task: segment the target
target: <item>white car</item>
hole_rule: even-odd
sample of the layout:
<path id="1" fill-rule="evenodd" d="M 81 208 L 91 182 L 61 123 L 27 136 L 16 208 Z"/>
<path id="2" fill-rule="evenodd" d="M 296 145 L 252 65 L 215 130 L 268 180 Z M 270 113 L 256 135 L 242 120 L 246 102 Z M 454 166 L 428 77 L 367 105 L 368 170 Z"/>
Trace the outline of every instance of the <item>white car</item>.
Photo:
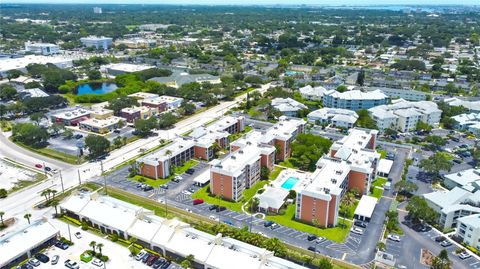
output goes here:
<path id="1" fill-rule="evenodd" d="M 103 267 L 104 265 L 103 261 L 102 261 L 99 259 L 95 258 L 92 262 L 92 264 L 98 267 Z"/>
<path id="2" fill-rule="evenodd" d="M 401 241 L 400 237 L 398 235 L 394 235 L 390 234 L 387 236 L 387 239 L 394 241 L 399 242 Z"/>
<path id="3" fill-rule="evenodd" d="M 466 252 L 463 252 L 459 254 L 459 258 L 463 260 L 464 259 L 470 258 L 471 256 L 470 254 Z"/>
<path id="4" fill-rule="evenodd" d="M 81 239 L 82 237 L 81 233 L 80 232 L 76 232 L 75 235 L 75 236 L 77 239 Z"/>
<path id="5" fill-rule="evenodd" d="M 139 261 L 140 260 L 145 256 L 147 252 L 145 250 L 141 250 L 135 257 L 135 260 Z"/>
<path id="6" fill-rule="evenodd" d="M 219 221 L 219 218 L 213 215 L 211 215 L 210 214 L 209 219 L 216 221 Z"/>
<path id="7" fill-rule="evenodd" d="M 162 199 L 158 199 L 158 202 L 161 204 L 165 204 L 165 201 Z"/>
<path id="8" fill-rule="evenodd" d="M 185 208 L 186 211 L 190 213 L 192 213 L 192 212 L 189 208 Z"/>
<path id="9" fill-rule="evenodd" d="M 363 230 L 357 227 L 352 227 L 351 230 L 351 232 L 359 235 L 363 235 Z"/>

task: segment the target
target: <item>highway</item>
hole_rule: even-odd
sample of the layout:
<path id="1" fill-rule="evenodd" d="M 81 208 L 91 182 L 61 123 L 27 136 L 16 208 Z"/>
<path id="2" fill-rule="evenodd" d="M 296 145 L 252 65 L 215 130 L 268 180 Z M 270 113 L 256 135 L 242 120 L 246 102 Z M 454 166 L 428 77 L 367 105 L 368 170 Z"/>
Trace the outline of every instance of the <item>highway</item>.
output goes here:
<path id="1" fill-rule="evenodd" d="M 243 94 L 231 101 L 223 102 L 215 106 L 181 121 L 175 124 L 175 127 L 169 130 L 157 130 L 158 136 L 141 139 L 131 143 L 119 149 L 112 151 L 109 155 L 103 162 L 103 170 L 107 171 L 119 165 L 127 160 L 134 158 L 140 154 L 140 149 L 145 150 L 151 149 L 158 145 L 161 139 L 171 139 L 186 132 L 205 124 L 213 119 L 220 117 L 231 108 L 236 106 L 240 102 L 245 100 L 247 94 Z M 67 189 L 78 185 L 79 181 L 84 182 L 102 174 L 101 162 L 86 163 L 79 165 L 72 165 L 40 155 L 22 148 L 7 139 L 9 134 L 2 133 L 0 136 L 0 158 L 8 158 L 29 167 L 33 167 L 37 163 L 41 163 L 54 169 L 60 170 L 63 181 L 63 189 Z M 27 212 L 32 214 L 32 219 L 42 217 L 43 211 L 33 210 L 33 206 L 44 199 L 40 194 L 44 190 L 49 188 L 57 190 L 60 194 L 62 188 L 60 173 L 53 176 L 39 184 L 30 187 L 16 192 L 1 200 L 0 207 L 0 211 L 5 212 L 4 219 L 15 217 L 19 220 L 23 220 L 23 215 Z M 257 89 L 257 90 L 263 93 L 270 88 L 270 84 L 266 84 Z"/>

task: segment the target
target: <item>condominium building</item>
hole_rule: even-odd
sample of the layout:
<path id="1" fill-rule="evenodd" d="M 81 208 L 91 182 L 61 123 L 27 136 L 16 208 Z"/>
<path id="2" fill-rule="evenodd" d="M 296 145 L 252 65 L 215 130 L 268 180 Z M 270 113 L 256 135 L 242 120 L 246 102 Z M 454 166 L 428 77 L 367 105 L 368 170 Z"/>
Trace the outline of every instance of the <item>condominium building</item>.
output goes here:
<path id="1" fill-rule="evenodd" d="M 58 45 L 49 43 L 34 43 L 26 42 L 25 45 L 25 51 L 34 53 L 35 54 L 48 55 L 57 54 L 61 51 Z"/>
<path id="2" fill-rule="evenodd" d="M 291 98 L 274 98 L 271 102 L 272 106 L 279 111 L 284 115 L 290 117 L 296 117 L 301 110 L 307 109 L 307 106 Z"/>
<path id="3" fill-rule="evenodd" d="M 364 87 L 363 90 L 368 91 L 372 91 L 379 90 L 389 97 L 391 99 L 395 99 L 399 98 L 410 101 L 421 101 L 426 100 L 426 98 L 427 94 L 425 92 L 408 89 L 389 88 L 383 87 Z"/>
<path id="4" fill-rule="evenodd" d="M 387 104 L 389 98 L 382 91 L 378 90 L 367 92 L 363 92 L 359 90 L 352 90 L 341 93 L 335 90 L 329 90 L 324 93 L 323 98 L 323 106 L 333 108 L 341 108 L 345 109 L 354 110 L 368 109 L 377 106 Z"/>
<path id="5" fill-rule="evenodd" d="M 377 131 L 357 128 L 350 130 L 349 135 L 338 141 L 333 144 L 328 155 L 320 158 L 316 164 L 317 168 L 310 177 L 309 183 L 301 190 L 297 192 L 296 215 L 296 219 L 315 224 L 324 227 L 336 225 L 338 220 L 338 211 L 341 200 L 347 190 L 356 189 L 361 194 L 368 194 L 372 181 L 376 175 L 376 171 L 380 154 L 375 151 Z"/>
<path id="6" fill-rule="evenodd" d="M 178 137 L 174 139 L 172 143 L 164 147 L 157 151 L 140 158 L 136 162 L 140 174 L 154 179 L 165 178 L 171 175 L 171 166 L 181 166 L 185 162 L 193 158 L 209 160 L 213 157 L 214 149 L 214 143 L 217 143 L 220 147 L 224 148 L 228 146 L 228 135 L 240 132 L 245 128 L 245 119 L 242 117 L 234 117 L 228 116 L 220 119 L 210 125 L 195 129 L 188 137 Z"/>
<path id="7" fill-rule="evenodd" d="M 320 125 L 331 124 L 335 127 L 352 128 L 357 120 L 358 120 L 358 116 L 356 112 L 351 110 L 346 109 L 332 108 L 323 108 L 310 112 L 307 116 L 308 121 L 312 123 Z"/>
<path id="8" fill-rule="evenodd" d="M 475 214 L 477 215 L 472 215 L 459 218 L 455 235 L 458 238 L 464 243 L 473 247 L 477 250 L 480 250 L 480 214 Z"/>
<path id="9" fill-rule="evenodd" d="M 438 126 L 441 117 L 442 111 L 438 108 L 436 103 L 429 101 L 410 102 L 402 99 L 392 100 L 392 104 L 373 107 L 368 110 L 370 115 L 376 123 L 379 130 L 383 131 L 386 129 L 392 129 L 404 132 L 415 130 L 418 122 L 423 122 L 433 126 Z"/>
<path id="10" fill-rule="evenodd" d="M 450 106 L 462 106 L 466 108 L 471 112 L 475 112 L 479 113 L 480 111 L 480 101 L 473 101 L 463 100 L 456 97 L 451 97 L 453 98 L 447 98 L 443 100 L 444 102 Z"/>
<path id="11" fill-rule="evenodd" d="M 328 90 L 321 86 L 317 86 L 313 87 L 309 85 L 299 88 L 299 91 L 302 97 L 308 100 L 321 101 L 325 92 Z"/>
<path id="12" fill-rule="evenodd" d="M 470 132 L 476 135 L 480 135 L 480 113 L 466 113 L 451 117 L 456 121 L 455 128 L 464 131 Z"/>
<path id="13" fill-rule="evenodd" d="M 102 37 L 92 36 L 87 36 L 89 37 L 84 37 L 80 38 L 81 43 L 86 47 L 93 47 L 98 50 L 98 49 L 102 48 L 105 50 L 109 49 L 111 47 L 113 38 L 108 37 L 100 36 Z"/>

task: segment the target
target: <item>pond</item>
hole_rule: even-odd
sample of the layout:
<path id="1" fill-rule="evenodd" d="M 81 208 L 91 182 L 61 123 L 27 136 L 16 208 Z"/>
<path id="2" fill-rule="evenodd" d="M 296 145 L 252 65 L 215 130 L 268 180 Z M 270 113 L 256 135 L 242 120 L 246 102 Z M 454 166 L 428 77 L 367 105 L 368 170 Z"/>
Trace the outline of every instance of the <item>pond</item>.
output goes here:
<path id="1" fill-rule="evenodd" d="M 103 83 L 90 83 L 79 85 L 77 89 L 77 93 L 75 93 L 79 96 L 86 94 L 103 94 L 111 92 L 117 89 L 118 88 L 116 84 L 114 83 L 109 83 L 105 82 Z"/>

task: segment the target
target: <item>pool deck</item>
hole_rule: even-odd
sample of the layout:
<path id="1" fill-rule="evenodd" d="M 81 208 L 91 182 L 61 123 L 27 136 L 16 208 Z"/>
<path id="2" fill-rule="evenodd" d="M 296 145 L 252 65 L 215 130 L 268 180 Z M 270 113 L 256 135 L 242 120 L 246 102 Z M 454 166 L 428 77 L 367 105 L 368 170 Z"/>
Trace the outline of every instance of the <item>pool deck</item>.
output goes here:
<path id="1" fill-rule="evenodd" d="M 305 188 L 306 187 L 308 182 L 309 182 L 309 177 L 312 173 L 300 171 L 292 169 L 284 169 L 272 183 L 271 182 L 272 187 L 278 188 L 282 188 L 282 186 L 290 177 L 297 178 L 298 180 L 295 185 L 290 189 L 298 192 Z"/>

